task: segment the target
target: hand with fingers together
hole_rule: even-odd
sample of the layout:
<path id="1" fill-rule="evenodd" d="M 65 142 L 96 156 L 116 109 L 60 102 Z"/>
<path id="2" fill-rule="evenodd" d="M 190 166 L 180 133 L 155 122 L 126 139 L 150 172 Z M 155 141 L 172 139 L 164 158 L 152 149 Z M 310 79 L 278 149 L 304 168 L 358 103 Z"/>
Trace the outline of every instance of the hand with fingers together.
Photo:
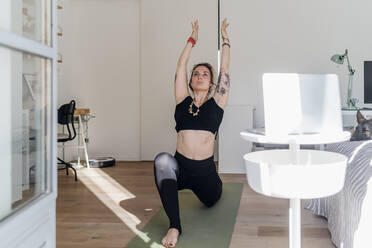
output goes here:
<path id="1" fill-rule="evenodd" d="M 228 37 L 227 31 L 226 30 L 229 25 L 229 23 L 227 23 L 227 18 L 226 18 L 222 21 L 221 30 L 221 35 L 223 43 L 228 43 L 229 45 L 230 41 Z"/>

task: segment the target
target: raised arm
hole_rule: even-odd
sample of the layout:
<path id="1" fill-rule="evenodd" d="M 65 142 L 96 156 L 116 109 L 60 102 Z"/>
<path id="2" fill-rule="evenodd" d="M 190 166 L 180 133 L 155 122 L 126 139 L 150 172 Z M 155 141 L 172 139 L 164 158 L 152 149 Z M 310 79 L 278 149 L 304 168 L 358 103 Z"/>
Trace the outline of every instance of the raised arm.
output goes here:
<path id="1" fill-rule="evenodd" d="M 221 61 L 220 66 L 220 70 L 217 83 L 216 90 L 214 94 L 214 97 L 218 105 L 223 109 L 226 105 L 228 100 L 228 96 L 230 91 L 230 77 L 229 73 L 230 55 L 230 41 L 228 37 L 227 32 L 226 30 L 229 25 L 226 18 L 225 18 L 222 23 L 221 28 L 222 44 Z"/>
<path id="2" fill-rule="evenodd" d="M 177 66 L 175 77 L 175 94 L 176 104 L 177 104 L 183 100 L 183 99 L 189 95 L 188 88 L 187 69 L 187 65 L 193 45 L 193 43 L 188 41 L 180 56 L 178 61 Z M 196 42 L 198 38 L 198 22 L 196 19 L 196 21 L 192 23 L 192 33 L 190 37 Z"/>

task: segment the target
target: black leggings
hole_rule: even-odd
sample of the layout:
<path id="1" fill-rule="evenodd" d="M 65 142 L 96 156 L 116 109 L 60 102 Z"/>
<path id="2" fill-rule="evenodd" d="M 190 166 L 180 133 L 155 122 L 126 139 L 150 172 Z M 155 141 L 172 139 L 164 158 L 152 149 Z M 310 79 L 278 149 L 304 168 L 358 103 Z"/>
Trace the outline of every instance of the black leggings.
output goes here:
<path id="1" fill-rule="evenodd" d="M 214 161 L 212 156 L 206 159 L 200 160 L 194 160 L 187 158 L 176 151 L 174 156 L 165 152 L 159 153 L 154 160 L 154 168 L 155 182 L 165 211 L 170 221 L 170 228 L 177 228 L 181 235 L 182 231 L 179 214 L 178 190 L 187 189 L 192 190 L 203 204 L 208 207 L 212 206 L 220 199 L 222 191 L 222 182 L 217 173 Z"/>

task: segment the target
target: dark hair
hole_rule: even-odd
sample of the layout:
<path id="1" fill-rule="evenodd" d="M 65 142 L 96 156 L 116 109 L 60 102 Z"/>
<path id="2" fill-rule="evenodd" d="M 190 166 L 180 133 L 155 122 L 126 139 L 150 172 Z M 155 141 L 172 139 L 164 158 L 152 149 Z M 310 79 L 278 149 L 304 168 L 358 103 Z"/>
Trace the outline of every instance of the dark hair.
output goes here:
<path id="1" fill-rule="evenodd" d="M 211 64 L 207 63 L 200 63 L 195 65 L 194 65 L 192 70 L 189 82 L 189 86 L 192 91 L 193 91 L 193 89 L 191 85 L 192 77 L 192 75 L 195 69 L 200 66 L 204 66 L 208 68 L 209 71 L 211 76 L 211 81 L 209 81 L 213 84 L 214 79 L 213 72 L 213 68 Z"/>

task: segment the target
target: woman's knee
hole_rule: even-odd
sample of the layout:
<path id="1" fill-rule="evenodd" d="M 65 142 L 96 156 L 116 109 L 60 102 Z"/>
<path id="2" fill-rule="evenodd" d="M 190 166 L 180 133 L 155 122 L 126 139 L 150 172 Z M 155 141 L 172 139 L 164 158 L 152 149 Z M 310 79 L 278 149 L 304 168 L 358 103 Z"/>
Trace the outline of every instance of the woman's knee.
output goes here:
<path id="1" fill-rule="evenodd" d="M 170 153 L 164 152 L 160 152 L 162 153 L 157 154 L 154 160 L 154 163 L 155 169 L 160 170 L 166 170 L 172 167 L 172 164 L 175 163 L 175 159 Z"/>
<path id="2" fill-rule="evenodd" d="M 207 199 L 204 203 L 205 206 L 207 207 L 211 207 L 215 205 L 219 200 L 221 198 L 222 192 L 222 184 L 218 186 L 216 191 L 214 195 Z"/>

